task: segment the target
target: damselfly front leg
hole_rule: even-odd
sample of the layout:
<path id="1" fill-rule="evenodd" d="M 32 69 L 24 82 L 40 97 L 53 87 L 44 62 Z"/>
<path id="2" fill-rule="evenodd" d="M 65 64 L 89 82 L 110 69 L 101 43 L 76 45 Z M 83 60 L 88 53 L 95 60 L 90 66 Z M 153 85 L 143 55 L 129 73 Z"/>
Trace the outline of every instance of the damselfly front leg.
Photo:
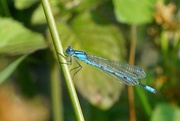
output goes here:
<path id="1" fill-rule="evenodd" d="M 62 64 L 72 65 L 72 57 L 67 55 L 62 55 L 61 53 L 57 53 L 59 54 L 67 61 L 65 62 L 59 62 Z M 68 59 L 69 57 L 69 61 Z"/>
<path id="2" fill-rule="evenodd" d="M 65 63 L 66 62 L 61 62 L 61 64 L 73 65 L 72 64 L 72 56 L 69 56 L 65 55 L 65 56 L 60 53 L 59 54 L 65 59 L 66 59 L 67 62 Z M 79 72 L 80 71 L 82 67 L 76 59 L 75 57 L 74 59 L 78 65 L 78 66 L 71 69 L 70 72 L 70 74 L 73 70 L 78 69 L 73 75 L 73 80 L 74 78 L 78 71 Z M 69 61 L 68 59 L 69 57 Z"/>

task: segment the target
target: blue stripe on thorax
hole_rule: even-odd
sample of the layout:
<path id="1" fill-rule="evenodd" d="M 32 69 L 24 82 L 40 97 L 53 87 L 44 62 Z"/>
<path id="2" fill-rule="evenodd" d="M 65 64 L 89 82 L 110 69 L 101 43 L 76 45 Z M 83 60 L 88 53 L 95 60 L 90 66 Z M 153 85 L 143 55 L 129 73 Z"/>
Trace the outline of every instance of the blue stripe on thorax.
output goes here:
<path id="1" fill-rule="evenodd" d="M 98 68 L 101 68 L 101 66 L 96 63 L 89 60 L 88 59 L 88 58 L 86 53 L 82 51 L 76 51 L 78 50 L 74 51 L 73 56 L 78 59 L 90 65 L 94 66 Z"/>

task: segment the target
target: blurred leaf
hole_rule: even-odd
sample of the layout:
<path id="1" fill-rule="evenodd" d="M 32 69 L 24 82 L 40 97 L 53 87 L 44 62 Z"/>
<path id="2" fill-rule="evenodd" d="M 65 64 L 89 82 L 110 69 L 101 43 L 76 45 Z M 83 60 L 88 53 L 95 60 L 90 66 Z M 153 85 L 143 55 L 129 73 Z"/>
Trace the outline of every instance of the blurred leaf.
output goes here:
<path id="1" fill-rule="evenodd" d="M 139 101 L 141 101 L 141 107 L 142 105 L 144 109 L 146 114 L 149 116 L 151 115 L 152 111 L 151 107 L 150 106 L 149 100 L 150 101 L 149 99 L 148 101 L 148 96 L 145 89 L 143 92 L 143 88 L 140 88 L 140 86 L 136 86 L 135 88 L 137 91 L 139 97 Z M 152 95 L 154 95 L 153 93 Z"/>
<path id="2" fill-rule="evenodd" d="M 69 10 L 73 9 L 73 11 L 80 11 L 78 12 L 82 11 L 87 10 L 94 8 L 98 5 L 104 2 L 104 0 L 80 0 L 76 1 L 68 0 L 61 0 L 60 2 L 61 6 L 67 10 Z"/>
<path id="3" fill-rule="evenodd" d="M 114 9 L 116 17 L 119 22 L 131 24 L 144 24 L 152 21 L 153 17 L 153 8 L 156 0 L 137 0 L 139 1 L 135 0 L 113 0 L 114 6 L 115 7 Z"/>
<path id="4" fill-rule="evenodd" d="M 47 47 L 47 43 L 44 40 L 43 36 L 40 34 L 33 32 L 29 30 L 19 23 L 11 19 L 5 18 L 0 18 L 0 54 L 5 54 L 3 53 L 9 54 L 16 55 L 20 54 L 31 53 L 39 49 L 42 49 Z"/>
<path id="5" fill-rule="evenodd" d="M 43 14 L 43 9 L 41 5 L 40 4 L 34 12 L 31 19 L 31 23 L 34 24 L 39 24 L 46 23 L 46 19 L 44 13 Z"/>
<path id="6" fill-rule="evenodd" d="M 110 23 L 102 16 L 92 13 L 87 12 L 77 16 L 76 18 L 69 22 L 69 24 L 60 22 L 57 25 L 60 36 L 63 42 L 66 47 L 70 45 L 72 45 L 73 48 L 78 50 L 82 50 L 88 53 L 94 53 L 94 55 L 101 56 L 110 59 L 116 60 L 120 60 L 121 56 L 123 56 L 125 52 L 125 49 L 124 40 L 118 28 Z M 89 100 L 92 104 L 97 106 L 101 108 L 102 109 L 107 109 L 109 108 L 118 100 L 124 86 L 117 81 L 113 81 L 113 79 L 109 78 L 107 78 L 107 76 L 103 74 L 96 68 L 83 63 L 84 62 L 79 62 L 83 67 L 79 73 L 75 75 L 75 77 L 74 82 L 77 88 L 82 95 Z M 70 66 L 70 70 L 78 65 L 74 62 L 73 61 L 74 66 Z M 72 72 L 72 76 L 73 74 L 78 70 L 76 70 Z"/>
<path id="7" fill-rule="evenodd" d="M 168 104 L 159 104 L 153 112 L 152 118 L 151 121 L 179 121 L 180 119 L 180 108 L 173 106 L 172 106 Z"/>
<path id="8" fill-rule="evenodd" d="M 17 0 L 13 1 L 15 2 L 15 7 L 20 10 L 28 8 L 35 3 L 37 3 L 39 1 L 40 3 L 40 0 Z"/>
<path id="9" fill-rule="evenodd" d="M 81 1 L 77 7 L 74 9 L 77 11 L 81 11 L 81 12 L 85 10 L 89 10 L 95 8 L 99 5 L 107 1 L 101 0 L 81 0 Z"/>
<path id="10" fill-rule="evenodd" d="M 20 57 L 10 64 L 2 71 L 0 73 L 0 84 L 6 80 L 7 80 L 7 79 L 14 71 L 21 62 L 25 59 L 27 55 L 24 55 Z"/>
<path id="11" fill-rule="evenodd" d="M 168 40 L 168 33 L 165 31 L 164 30 L 161 34 L 161 47 L 164 54 L 167 54 L 168 48 L 168 43 L 169 45 Z"/>
<path id="12" fill-rule="evenodd" d="M 31 18 L 31 23 L 34 24 L 43 24 L 47 22 L 47 21 L 45 17 L 43 9 L 41 4 L 39 4 L 39 5 L 33 13 L 32 17 Z M 55 0 L 53 0 L 49 1 L 49 2 L 51 6 L 51 9 L 54 15 L 58 13 L 59 11 L 59 7 L 57 5 L 59 1 Z"/>

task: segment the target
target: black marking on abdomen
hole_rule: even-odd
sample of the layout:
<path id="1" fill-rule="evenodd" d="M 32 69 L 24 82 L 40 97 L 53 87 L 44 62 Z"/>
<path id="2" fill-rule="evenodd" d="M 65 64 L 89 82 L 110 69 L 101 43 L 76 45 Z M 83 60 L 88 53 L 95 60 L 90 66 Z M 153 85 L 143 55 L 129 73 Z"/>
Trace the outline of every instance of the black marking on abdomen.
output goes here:
<path id="1" fill-rule="evenodd" d="M 126 80 L 127 80 L 127 77 L 125 76 L 122 77 Z"/>

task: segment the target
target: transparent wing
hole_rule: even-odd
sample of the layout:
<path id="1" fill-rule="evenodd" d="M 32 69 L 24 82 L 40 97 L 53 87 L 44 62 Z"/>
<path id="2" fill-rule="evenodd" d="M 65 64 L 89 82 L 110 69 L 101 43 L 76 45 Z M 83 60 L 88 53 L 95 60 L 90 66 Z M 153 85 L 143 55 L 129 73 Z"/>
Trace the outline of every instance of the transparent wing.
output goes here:
<path id="1" fill-rule="evenodd" d="M 110 77 L 114 78 L 120 82 L 121 83 L 128 85 L 135 85 L 137 83 L 133 83 L 126 80 L 122 78 L 120 78 L 117 76 L 106 71 L 99 69 L 101 72 L 106 73 L 104 74 Z M 134 81 L 132 82 L 136 82 L 138 81 Z"/>
<path id="2" fill-rule="evenodd" d="M 127 71 L 136 75 L 138 79 L 141 78 L 145 78 L 146 76 L 146 74 L 142 68 L 138 66 L 135 66 L 127 64 L 122 63 L 115 61 L 110 61 L 111 65 L 112 66 L 119 70 L 123 70 Z"/>
<path id="3" fill-rule="evenodd" d="M 123 78 L 121 78 L 112 73 L 107 72 L 103 70 L 102 71 L 106 73 L 106 74 L 111 76 L 119 80 L 119 81 L 129 85 L 134 85 L 138 83 L 138 79 L 140 78 L 144 78 L 146 75 L 146 74 L 142 68 L 138 66 L 134 66 L 127 64 L 122 63 L 117 61 L 114 61 L 110 60 L 95 56 L 91 55 L 87 55 L 88 59 L 89 60 L 96 63 L 104 68 L 106 68 L 113 71 L 114 72 L 125 76 L 130 78 L 132 80 L 130 81 L 129 81 Z"/>

